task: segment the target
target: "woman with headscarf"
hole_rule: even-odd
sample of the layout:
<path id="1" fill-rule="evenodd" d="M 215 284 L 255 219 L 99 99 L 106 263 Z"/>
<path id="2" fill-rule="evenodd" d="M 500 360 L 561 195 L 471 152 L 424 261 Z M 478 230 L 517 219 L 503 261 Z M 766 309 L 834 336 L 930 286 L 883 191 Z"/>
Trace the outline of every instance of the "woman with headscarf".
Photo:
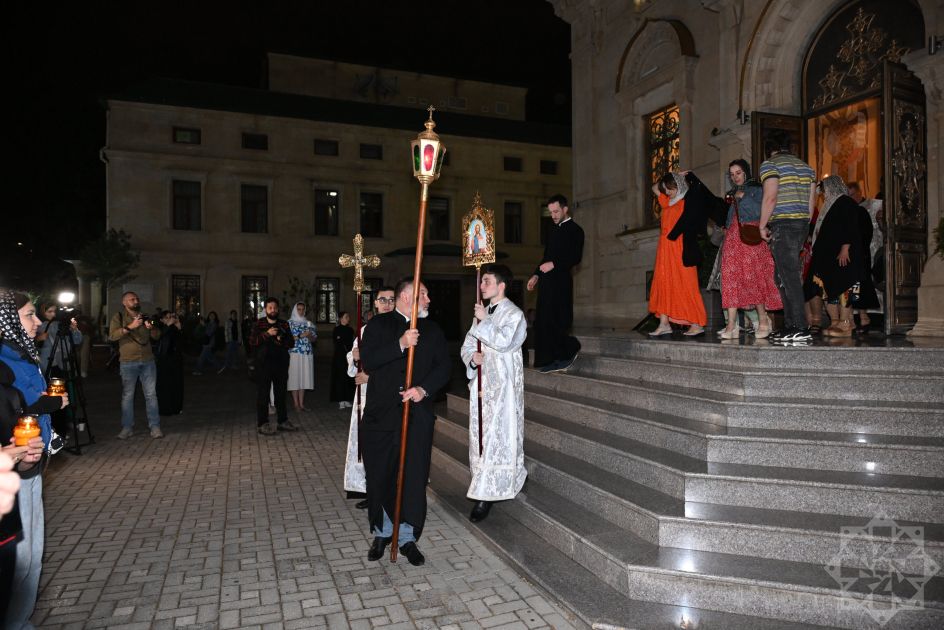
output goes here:
<path id="1" fill-rule="evenodd" d="M 49 445 L 54 435 L 49 414 L 68 405 L 68 396 L 46 396 L 45 391 L 47 387 L 39 366 L 40 356 L 33 342 L 41 325 L 34 306 L 26 295 L 0 289 L 0 364 L 0 386 L 17 397 L 20 413 L 38 416 L 41 432 L 40 437 L 31 439 L 25 447 L 4 446 L 3 450 L 16 461 L 15 468 L 21 475 L 21 488 L 16 498 L 23 536 L 16 546 L 16 557 L 8 608 L 2 625 L 5 629 L 27 627 L 37 598 L 44 541 L 44 516 L 42 496 L 42 460 L 48 456 Z M 12 433 L 11 418 L 6 418 L 0 427 L 0 440 L 7 446 Z"/>
<path id="2" fill-rule="evenodd" d="M 290 360 L 287 389 L 291 392 L 295 411 L 308 411 L 304 406 L 304 396 L 305 390 L 314 389 L 313 343 L 317 336 L 316 327 L 305 317 L 306 311 L 306 305 L 302 302 L 297 302 L 293 307 L 289 321 L 289 325 L 295 341 L 294 347 L 289 350 Z"/>
<path id="3" fill-rule="evenodd" d="M 860 234 L 859 207 L 849 195 L 845 184 L 841 177 L 832 174 L 817 185 L 824 198 L 812 235 L 812 255 L 807 289 L 817 288 L 826 304 L 826 308 L 831 320 L 831 326 L 822 332 L 825 336 L 850 337 L 854 328 L 852 313 L 853 301 L 857 302 L 863 288 L 865 269 L 863 259 L 869 255 Z"/>
<path id="4" fill-rule="evenodd" d="M 355 338 L 355 333 L 349 325 L 351 316 L 345 311 L 339 312 L 338 324 L 333 331 L 334 353 L 332 361 L 331 389 L 330 400 L 338 403 L 338 409 L 351 408 L 355 390 L 354 379 L 347 374 L 347 353 L 353 349 Z"/>
<path id="5" fill-rule="evenodd" d="M 702 261 L 697 242 L 699 229 L 703 232 L 708 218 L 691 207 L 686 214 L 686 195 L 690 188 L 685 174 L 672 172 L 664 176 L 651 188 L 661 207 L 660 220 L 660 232 L 650 292 L 649 311 L 659 317 L 659 327 L 649 335 L 655 337 L 672 333 L 671 322 L 690 326 L 685 336 L 703 335 L 707 317 L 699 286 L 697 265 Z M 702 188 L 702 184 L 689 173 L 690 178 Z"/>
<path id="6" fill-rule="evenodd" d="M 763 197 L 763 188 L 750 178 L 750 167 L 744 159 L 736 159 L 729 164 L 728 174 L 733 187 L 726 196 L 730 203 L 725 226 L 726 233 L 721 254 L 722 307 L 728 311 L 727 327 L 718 334 L 723 339 L 737 339 L 740 332 L 737 316 L 738 309 L 757 309 L 758 325 L 754 335 L 758 338 L 766 338 L 771 333 L 771 321 L 767 311 L 783 309 L 782 299 L 774 280 L 774 262 L 767 243 L 763 242 L 753 245 L 744 244 L 740 236 L 740 225 L 758 225 Z"/>

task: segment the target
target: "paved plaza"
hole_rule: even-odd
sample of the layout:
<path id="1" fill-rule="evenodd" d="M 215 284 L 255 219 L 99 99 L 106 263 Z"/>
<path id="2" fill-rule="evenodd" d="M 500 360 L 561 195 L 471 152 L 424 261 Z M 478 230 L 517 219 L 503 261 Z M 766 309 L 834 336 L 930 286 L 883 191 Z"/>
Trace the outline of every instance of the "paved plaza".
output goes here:
<path id="1" fill-rule="evenodd" d="M 116 373 L 95 372 L 87 382 L 88 412 L 97 441 L 79 456 L 65 453 L 55 456 L 45 478 L 46 549 L 40 599 L 32 622 L 43 628 L 555 628 L 582 627 L 579 622 L 520 576 L 475 537 L 470 523 L 454 516 L 431 494 L 429 519 L 419 546 L 426 556 L 425 567 L 411 567 L 402 556 L 397 563 L 367 561 L 366 515 L 341 490 L 349 414 L 326 402 L 328 371 L 319 365 L 316 378 L 319 390 L 307 395 L 311 412 L 290 415 L 302 431 L 269 437 L 256 435 L 253 409 L 254 387 L 241 371 L 221 375 L 187 376 L 184 415 L 162 419 L 166 438 L 156 441 L 147 436 L 139 393 L 136 435 L 126 441 L 118 441 L 120 382 Z"/>

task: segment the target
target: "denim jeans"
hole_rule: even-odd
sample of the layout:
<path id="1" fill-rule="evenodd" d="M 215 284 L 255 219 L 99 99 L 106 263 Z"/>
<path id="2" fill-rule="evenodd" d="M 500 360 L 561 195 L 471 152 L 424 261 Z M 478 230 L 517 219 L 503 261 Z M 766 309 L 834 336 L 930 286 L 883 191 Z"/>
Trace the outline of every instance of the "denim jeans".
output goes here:
<path id="1" fill-rule="evenodd" d="M 784 219 L 771 221 L 768 225 L 771 231 L 770 249 L 775 265 L 775 278 L 784 306 L 784 328 L 807 328 L 804 307 L 805 303 L 802 284 L 802 271 L 799 256 L 809 232 L 809 222 L 805 219 Z"/>
<path id="2" fill-rule="evenodd" d="M 208 362 L 217 370 L 223 367 L 215 356 L 213 344 L 209 344 L 203 346 L 195 368 L 198 372 L 203 370 L 206 366 Z"/>
<path id="3" fill-rule="evenodd" d="M 6 619 L 0 621 L 4 628 L 20 630 L 30 630 L 34 627 L 29 622 L 37 599 L 44 542 L 44 512 L 42 494 L 43 475 L 39 474 L 29 479 L 23 479 L 18 498 L 23 531 L 23 538 L 16 545 L 16 563 Z"/>
<path id="4" fill-rule="evenodd" d="M 226 354 L 224 362 L 224 366 L 231 369 L 236 368 L 239 360 L 239 341 L 231 341 L 227 343 L 226 350 Z"/>
<path id="5" fill-rule="evenodd" d="M 137 380 L 140 380 L 145 399 L 146 411 L 149 428 L 160 427 L 159 409 L 156 391 L 157 371 L 154 359 L 147 361 L 136 361 L 120 362 L 120 373 L 122 381 L 122 427 L 132 430 L 134 423 L 134 400 Z"/>
<path id="6" fill-rule="evenodd" d="M 399 527 L 398 540 L 398 546 L 402 546 L 408 543 L 415 541 L 413 526 L 405 522 L 401 522 Z M 383 518 L 383 527 L 381 531 L 377 533 L 376 529 L 372 528 L 371 534 L 376 537 L 391 537 L 393 532 L 393 526 L 392 521 L 384 509 Z"/>

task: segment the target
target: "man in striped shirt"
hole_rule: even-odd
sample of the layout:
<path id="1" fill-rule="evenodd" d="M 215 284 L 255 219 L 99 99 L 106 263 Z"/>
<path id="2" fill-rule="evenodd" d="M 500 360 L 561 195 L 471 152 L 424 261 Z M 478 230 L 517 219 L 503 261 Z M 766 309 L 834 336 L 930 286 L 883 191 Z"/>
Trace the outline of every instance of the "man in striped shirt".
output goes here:
<path id="1" fill-rule="evenodd" d="M 805 316 L 801 272 L 800 253 L 809 232 L 809 221 L 815 202 L 815 170 L 790 152 L 789 136 L 785 131 L 777 130 L 771 133 L 765 144 L 765 151 L 770 157 L 760 165 L 760 177 L 763 187 L 763 200 L 759 227 L 764 240 L 768 241 L 775 265 L 775 276 L 784 306 L 784 327 L 770 336 L 772 340 L 786 342 L 809 342 L 811 338 Z"/>

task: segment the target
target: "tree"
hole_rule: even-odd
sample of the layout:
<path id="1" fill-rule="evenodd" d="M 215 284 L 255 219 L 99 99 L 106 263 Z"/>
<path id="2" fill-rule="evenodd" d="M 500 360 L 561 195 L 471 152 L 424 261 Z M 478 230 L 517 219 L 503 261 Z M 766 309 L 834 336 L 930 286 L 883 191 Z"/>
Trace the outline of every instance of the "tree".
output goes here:
<path id="1" fill-rule="evenodd" d="M 115 286 L 134 278 L 131 273 L 140 263 L 140 254 L 132 249 L 131 235 L 123 231 L 112 228 L 98 238 L 87 243 L 82 249 L 80 255 L 83 278 L 100 282 L 102 294 L 102 305 L 98 320 L 101 322 L 105 307 L 109 290 Z"/>

